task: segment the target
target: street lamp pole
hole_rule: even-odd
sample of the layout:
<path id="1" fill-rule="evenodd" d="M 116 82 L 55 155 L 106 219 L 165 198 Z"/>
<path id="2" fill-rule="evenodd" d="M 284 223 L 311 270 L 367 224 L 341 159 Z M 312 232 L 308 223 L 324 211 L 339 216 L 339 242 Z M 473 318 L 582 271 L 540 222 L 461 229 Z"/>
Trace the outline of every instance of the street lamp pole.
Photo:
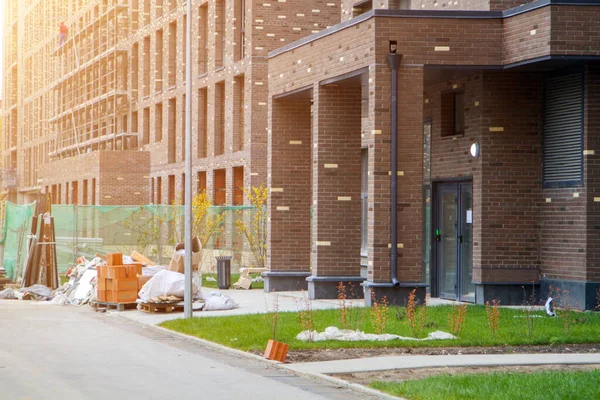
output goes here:
<path id="1" fill-rule="evenodd" d="M 187 0 L 186 27 L 186 100 L 185 127 L 185 155 L 184 210 L 185 237 L 184 241 L 185 249 L 184 267 L 185 277 L 184 306 L 184 318 L 191 318 L 193 314 L 192 303 L 193 303 L 192 284 L 192 222 L 193 218 L 192 213 L 192 134 L 191 130 L 192 118 L 192 46 L 192 0 Z"/>

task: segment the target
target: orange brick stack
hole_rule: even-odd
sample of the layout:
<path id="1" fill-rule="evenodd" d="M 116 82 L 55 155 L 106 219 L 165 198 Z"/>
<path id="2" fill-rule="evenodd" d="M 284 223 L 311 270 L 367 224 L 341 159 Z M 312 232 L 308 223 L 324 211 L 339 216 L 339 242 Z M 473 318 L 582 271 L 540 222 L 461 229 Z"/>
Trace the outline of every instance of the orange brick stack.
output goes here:
<path id="1" fill-rule="evenodd" d="M 122 253 L 109 253 L 107 256 L 107 265 L 97 267 L 98 275 L 97 297 L 99 302 L 114 303 L 132 303 L 136 301 L 138 290 L 138 280 L 137 276 L 142 274 L 142 264 L 134 264 L 122 265 Z"/>

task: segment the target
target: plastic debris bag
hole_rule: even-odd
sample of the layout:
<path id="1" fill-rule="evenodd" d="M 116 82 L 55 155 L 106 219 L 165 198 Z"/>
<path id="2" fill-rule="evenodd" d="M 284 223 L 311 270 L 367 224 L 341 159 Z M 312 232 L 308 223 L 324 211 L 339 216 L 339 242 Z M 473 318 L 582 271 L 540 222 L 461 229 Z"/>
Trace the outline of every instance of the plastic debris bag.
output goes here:
<path id="1" fill-rule="evenodd" d="M 25 294 L 29 294 L 33 299 L 38 300 L 48 300 L 53 298 L 53 291 L 49 288 L 43 285 L 37 284 L 28 287 L 19 289 L 18 292 Z"/>
<path id="2" fill-rule="evenodd" d="M 439 340 L 456 339 L 455 335 L 441 331 L 436 331 L 428 334 L 428 337 L 421 339 L 409 337 L 404 337 L 392 334 L 370 334 L 359 331 L 347 330 L 341 330 L 336 327 L 329 327 L 325 329 L 325 331 L 320 333 L 316 331 L 303 331 L 298 334 L 296 338 L 302 341 L 324 341 L 328 340 L 347 341 L 380 341 L 399 340 L 418 341 Z"/>
<path id="3" fill-rule="evenodd" d="M 0 299 L 17 299 L 17 297 L 14 290 L 10 288 L 3 289 L 5 290 L 0 291 Z"/>
<path id="4" fill-rule="evenodd" d="M 238 303 L 232 298 L 223 294 L 219 292 L 211 292 L 204 300 L 204 311 L 210 311 L 227 310 L 234 309 L 239 307 Z"/>
<path id="5" fill-rule="evenodd" d="M 185 275 L 180 273 L 167 270 L 161 270 L 154 275 L 139 291 L 138 296 L 143 302 L 147 302 L 150 299 L 160 296 L 166 296 L 171 295 L 183 298 L 185 290 Z M 196 285 L 192 284 L 192 290 L 194 296 L 198 289 Z"/>

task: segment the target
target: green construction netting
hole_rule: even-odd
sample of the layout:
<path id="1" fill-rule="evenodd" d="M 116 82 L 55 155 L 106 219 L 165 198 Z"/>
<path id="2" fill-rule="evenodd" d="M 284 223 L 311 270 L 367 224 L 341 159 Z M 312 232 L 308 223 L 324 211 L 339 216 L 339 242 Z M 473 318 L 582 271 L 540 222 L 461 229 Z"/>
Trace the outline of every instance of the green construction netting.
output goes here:
<path id="1" fill-rule="evenodd" d="M 54 218 L 58 264 L 59 272 L 64 272 L 81 256 L 91 259 L 97 253 L 121 252 L 127 256 L 136 250 L 160 265 L 167 265 L 172 255 L 174 244 L 184 241 L 184 207 L 164 205 L 126 206 L 94 206 L 52 205 L 52 214 Z M 256 209 L 252 207 L 210 207 L 204 218 L 195 225 L 193 233 L 202 239 L 206 237 L 207 229 L 219 222 L 215 233 L 203 248 L 201 269 L 205 272 L 215 271 L 216 263 L 215 257 L 225 255 L 234 256 L 231 263 L 233 272 L 241 266 L 249 266 L 253 264 L 252 255 L 243 236 L 236 227 L 236 221 L 241 220 L 250 225 Z"/>
<path id="2" fill-rule="evenodd" d="M 36 206 L 36 202 L 26 205 L 19 205 L 6 201 L 4 209 L 2 229 L 2 237 L 0 241 L 4 249 L 3 265 L 6 270 L 7 277 L 14 281 L 22 273 L 26 259 L 27 251 L 27 238 L 31 231 L 32 218 L 35 212 Z"/>

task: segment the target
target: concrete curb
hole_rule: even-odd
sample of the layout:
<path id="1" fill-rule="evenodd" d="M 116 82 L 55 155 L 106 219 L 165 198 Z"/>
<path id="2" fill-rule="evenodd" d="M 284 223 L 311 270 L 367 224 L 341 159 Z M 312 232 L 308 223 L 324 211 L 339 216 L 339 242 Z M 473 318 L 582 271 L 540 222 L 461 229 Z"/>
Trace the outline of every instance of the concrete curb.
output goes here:
<path id="1" fill-rule="evenodd" d="M 339 387 L 345 388 L 373 396 L 379 399 L 394 400 L 405 400 L 405 399 L 389 395 L 385 393 L 355 383 L 351 383 L 341 379 L 318 373 L 295 370 L 279 362 L 266 359 L 255 354 L 235 349 L 225 346 L 193 336 L 174 331 L 155 325 L 146 324 L 123 316 L 120 312 L 108 311 L 106 315 L 117 317 L 135 324 L 139 326 L 165 334 L 169 336 L 198 344 L 219 352 L 241 358 L 245 358 L 260 362 L 274 368 L 281 369 L 298 376 L 314 380 L 322 380 Z"/>

